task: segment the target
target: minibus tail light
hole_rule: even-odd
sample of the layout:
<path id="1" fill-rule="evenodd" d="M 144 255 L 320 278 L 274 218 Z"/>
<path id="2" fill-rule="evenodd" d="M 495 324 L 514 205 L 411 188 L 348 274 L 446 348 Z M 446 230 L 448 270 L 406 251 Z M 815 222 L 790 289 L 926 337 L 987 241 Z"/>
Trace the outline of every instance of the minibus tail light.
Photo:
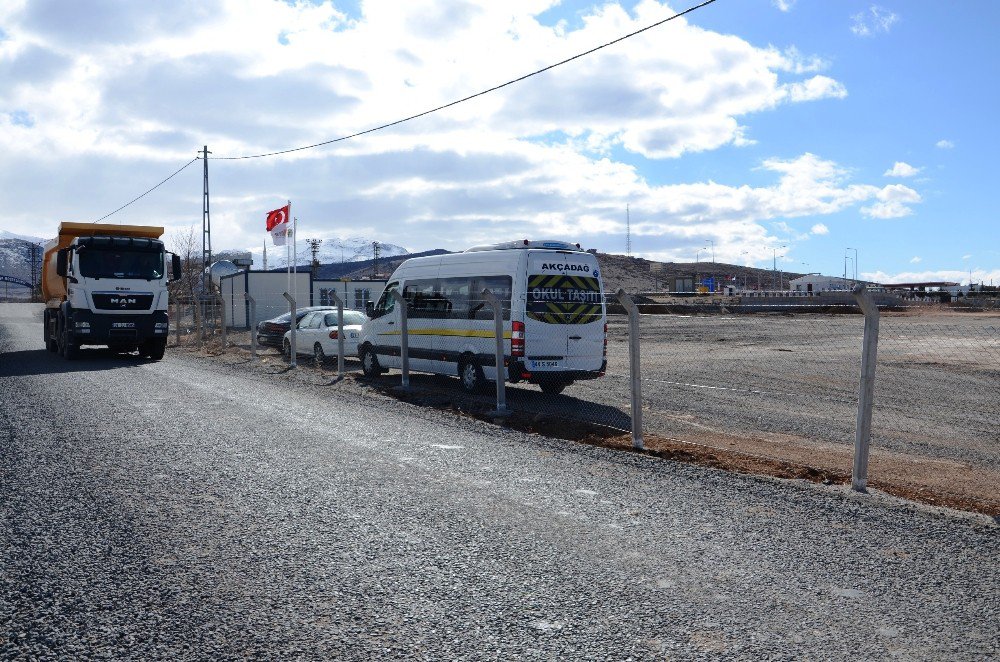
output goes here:
<path id="1" fill-rule="evenodd" d="M 336 329 L 332 329 L 329 333 L 329 338 L 334 340 L 338 339 L 338 330 Z"/>
<path id="2" fill-rule="evenodd" d="M 521 357 L 525 356 L 525 326 L 523 322 L 517 321 L 512 321 L 511 346 L 511 357 Z"/>
<path id="3" fill-rule="evenodd" d="M 607 349 L 608 341 L 607 339 L 608 325 L 606 321 L 604 324 L 604 329 L 603 352 L 603 356 L 606 360 L 607 354 Z"/>

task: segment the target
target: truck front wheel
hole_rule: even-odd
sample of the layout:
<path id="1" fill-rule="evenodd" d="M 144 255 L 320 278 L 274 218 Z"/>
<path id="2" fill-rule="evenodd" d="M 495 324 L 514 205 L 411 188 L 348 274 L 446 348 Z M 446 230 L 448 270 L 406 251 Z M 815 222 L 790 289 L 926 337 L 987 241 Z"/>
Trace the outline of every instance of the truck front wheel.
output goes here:
<path id="1" fill-rule="evenodd" d="M 58 345 L 54 333 L 54 329 L 55 325 L 49 310 L 46 310 L 44 314 L 43 339 L 47 350 L 54 353 L 58 351 Z"/>
<path id="2" fill-rule="evenodd" d="M 147 357 L 152 360 L 157 361 L 161 360 L 164 356 L 167 342 L 166 339 L 155 338 L 145 341 L 140 347 L 140 356 Z"/>

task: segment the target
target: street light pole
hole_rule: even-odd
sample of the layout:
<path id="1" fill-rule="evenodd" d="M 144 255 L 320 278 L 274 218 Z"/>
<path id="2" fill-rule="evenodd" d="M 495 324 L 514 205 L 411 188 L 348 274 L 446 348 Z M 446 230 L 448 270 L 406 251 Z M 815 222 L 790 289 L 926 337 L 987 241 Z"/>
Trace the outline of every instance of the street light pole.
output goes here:
<path id="1" fill-rule="evenodd" d="M 773 255 L 772 256 L 773 260 L 772 269 L 773 274 L 777 277 L 776 256 L 776 252 L 777 248 L 772 248 Z M 779 282 L 775 290 L 781 289 Z M 779 247 L 783 249 L 787 246 L 783 245 Z"/>
<path id="2" fill-rule="evenodd" d="M 845 252 L 845 273 L 844 278 L 846 283 L 847 277 L 847 261 L 849 258 L 846 251 L 854 250 L 854 258 L 852 263 L 853 271 L 853 279 L 856 284 L 858 277 L 857 269 L 858 255 L 857 248 L 846 247 Z"/>

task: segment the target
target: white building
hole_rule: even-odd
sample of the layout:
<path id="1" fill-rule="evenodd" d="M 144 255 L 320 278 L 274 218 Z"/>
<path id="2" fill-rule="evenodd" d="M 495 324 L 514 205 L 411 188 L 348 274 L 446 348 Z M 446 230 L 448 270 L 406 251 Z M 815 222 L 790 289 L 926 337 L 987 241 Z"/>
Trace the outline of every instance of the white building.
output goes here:
<path id="1" fill-rule="evenodd" d="M 845 279 L 841 277 L 826 276 L 819 274 L 808 274 L 794 279 L 790 279 L 789 284 L 791 291 L 806 294 L 823 291 L 849 291 L 854 283 L 854 281 Z"/>
<path id="2" fill-rule="evenodd" d="M 258 323 L 289 311 L 289 304 L 282 294 L 287 291 L 293 294 L 299 308 L 322 305 L 334 305 L 330 293 L 336 293 L 344 302 L 346 308 L 353 308 L 363 311 L 367 302 L 378 300 L 387 282 L 383 280 L 314 280 L 309 271 L 302 270 L 290 276 L 284 272 L 266 272 L 244 271 L 220 278 L 220 291 L 226 306 L 227 327 L 241 329 L 250 328 Z M 255 316 L 251 312 L 251 307 L 244 294 L 249 293 L 255 302 Z"/>

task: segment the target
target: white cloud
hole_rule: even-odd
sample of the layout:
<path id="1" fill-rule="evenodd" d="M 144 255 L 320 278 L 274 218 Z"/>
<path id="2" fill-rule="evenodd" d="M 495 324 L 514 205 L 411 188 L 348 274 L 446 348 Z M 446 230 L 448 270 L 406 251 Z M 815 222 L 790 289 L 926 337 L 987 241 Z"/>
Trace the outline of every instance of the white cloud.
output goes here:
<path id="1" fill-rule="evenodd" d="M 916 272 L 896 272 L 892 273 L 881 271 L 867 272 L 860 275 L 866 280 L 881 283 L 946 282 L 952 282 L 967 285 L 970 281 L 970 274 L 968 270 L 931 270 Z M 972 282 L 979 283 L 1000 282 L 1000 270 L 973 269 L 971 276 Z"/>
<path id="2" fill-rule="evenodd" d="M 829 233 L 829 229 L 826 225 L 821 223 L 816 223 L 818 224 L 813 225 L 810 231 L 811 234 L 816 235 L 825 235 Z"/>
<path id="3" fill-rule="evenodd" d="M 917 264 L 921 262 L 922 258 L 918 256 L 914 256 L 908 261 L 912 264 Z"/>
<path id="4" fill-rule="evenodd" d="M 877 202 L 870 206 L 861 208 L 862 214 L 872 218 L 887 219 L 904 217 L 913 214 L 910 204 L 922 202 L 921 196 L 915 190 L 900 184 L 893 184 L 878 190 L 875 195 Z"/>
<path id="5" fill-rule="evenodd" d="M 893 12 L 877 5 L 871 5 L 867 11 L 860 12 L 852 16 L 851 30 L 856 36 L 869 37 L 878 34 L 887 34 L 895 23 L 899 22 L 899 16 Z"/>
<path id="6" fill-rule="evenodd" d="M 601 248 L 617 248 L 624 233 L 623 205 L 633 200 L 633 233 L 650 253 L 680 256 L 686 247 L 714 237 L 719 257 L 753 245 L 772 245 L 771 221 L 829 214 L 865 204 L 896 206 L 876 212 L 900 215 L 921 198 L 850 180 L 847 169 L 810 153 L 763 161 L 774 180 L 757 186 L 700 181 L 654 184 L 613 156 L 620 149 L 657 160 L 754 143 L 746 118 L 785 106 L 846 96 L 842 83 L 819 72 L 829 63 L 793 49 L 765 48 L 679 20 L 580 60 L 468 103 L 357 139 L 270 159 L 211 162 L 213 245 L 218 249 L 261 246 L 263 213 L 291 198 L 303 232 L 319 238 L 366 235 L 413 249 L 461 248 L 507 236 L 565 234 Z M 349 17 L 329 3 L 290 3 L 250 0 L 187 4 L 121 3 L 117 15 L 75 4 L 40 0 L 0 7 L 0 21 L 9 37 L 1 43 L 0 98 L 0 226 L 33 234 L 53 234 L 56 219 L 89 220 L 103 215 L 159 181 L 208 144 L 216 157 L 270 151 L 328 140 L 436 106 L 539 68 L 669 16 L 674 9 L 653 0 L 643 0 L 630 11 L 613 2 L 585 10 L 578 27 L 544 25 L 539 18 L 556 0 L 440 4 L 435 0 L 364 4 L 360 17 Z M 155 220 L 177 233 L 201 215 L 201 162 L 110 220 L 139 223 Z M 8 119 L 22 110 L 35 126 Z M 29 210 L 21 203 L 27 196 L 39 202 Z"/>
<path id="7" fill-rule="evenodd" d="M 789 12 L 793 8 L 797 1 L 798 0 L 772 0 L 772 5 L 782 12 Z"/>
<path id="8" fill-rule="evenodd" d="M 943 139 L 936 142 L 935 146 L 941 149 L 950 149 L 954 148 L 954 144 L 952 140 Z"/>
<path id="9" fill-rule="evenodd" d="M 968 260 L 972 258 L 972 256 L 971 254 L 967 254 L 962 256 L 962 260 Z"/>
<path id="10" fill-rule="evenodd" d="M 896 161 L 892 168 L 888 170 L 882 175 L 888 177 L 896 177 L 905 178 L 914 176 L 919 173 L 922 169 L 910 165 L 904 162 Z"/>

